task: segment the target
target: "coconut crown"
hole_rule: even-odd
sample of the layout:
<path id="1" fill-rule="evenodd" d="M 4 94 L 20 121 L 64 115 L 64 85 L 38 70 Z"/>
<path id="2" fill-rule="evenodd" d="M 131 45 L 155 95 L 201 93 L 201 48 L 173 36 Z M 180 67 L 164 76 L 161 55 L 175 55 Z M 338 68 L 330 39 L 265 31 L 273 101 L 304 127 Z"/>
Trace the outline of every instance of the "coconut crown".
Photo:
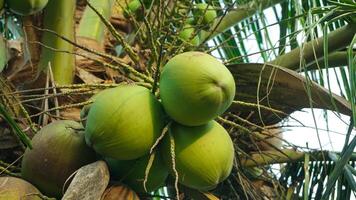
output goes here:
<path id="1" fill-rule="evenodd" d="M 10 10 L 16 14 L 24 16 L 31 15 L 36 13 L 44 9 L 48 2 L 48 0 L 6 0 L 7 5 L 9 6 Z"/>
<path id="2" fill-rule="evenodd" d="M 174 122 L 170 127 L 169 130 L 170 135 L 174 141 L 175 149 L 175 166 L 178 173 L 178 180 L 181 184 L 191 188 L 205 191 L 215 188 L 217 184 L 221 182 L 227 178 L 232 170 L 234 155 L 234 149 L 232 140 L 226 130 L 218 123 L 214 121 L 211 121 L 204 125 L 192 127 L 184 126 Z M 171 153 L 170 155 L 171 144 L 169 134 L 163 141 L 161 153 L 165 162 L 170 168 L 173 175 Z"/>
<path id="3" fill-rule="evenodd" d="M 103 156 L 121 160 L 129 160 L 136 159 L 144 155 L 149 153 L 150 148 L 161 133 L 164 125 L 164 114 L 160 103 L 150 91 L 145 87 L 133 85 L 122 85 L 115 88 L 105 90 L 98 94 L 94 103 L 91 106 L 87 118 L 85 130 L 85 136 L 87 144 L 93 147 L 96 152 Z"/>
<path id="4" fill-rule="evenodd" d="M 22 161 L 21 175 L 25 179 L 32 183 L 42 191 L 45 195 L 50 196 L 61 197 L 63 186 L 68 177 L 78 169 L 84 165 L 88 164 L 96 160 L 96 155 L 94 151 L 88 147 L 85 143 L 84 137 L 83 128 L 79 123 L 69 120 L 60 120 L 49 124 L 41 129 L 32 139 L 32 143 L 33 149 L 26 149 Z"/>
<path id="5" fill-rule="evenodd" d="M 145 191 L 144 186 L 145 172 L 150 158 L 149 154 L 138 159 L 134 160 L 123 161 L 111 159 L 106 159 L 112 176 L 117 180 L 121 180 L 136 191 L 141 193 L 150 192 L 154 191 L 163 186 L 164 186 L 168 175 L 168 169 L 162 159 L 160 154 L 156 154 L 149 172 L 147 179 L 146 187 L 147 191 Z"/>
<path id="6" fill-rule="evenodd" d="M 233 76 L 230 72 L 220 61 L 208 54 L 200 52 L 191 51 L 180 54 L 170 59 L 164 67 L 161 75 L 160 84 L 160 94 L 163 106 L 168 115 L 174 120 L 179 123 L 188 126 L 197 126 L 202 125 L 222 114 L 231 104 L 235 95 L 235 84 Z"/>

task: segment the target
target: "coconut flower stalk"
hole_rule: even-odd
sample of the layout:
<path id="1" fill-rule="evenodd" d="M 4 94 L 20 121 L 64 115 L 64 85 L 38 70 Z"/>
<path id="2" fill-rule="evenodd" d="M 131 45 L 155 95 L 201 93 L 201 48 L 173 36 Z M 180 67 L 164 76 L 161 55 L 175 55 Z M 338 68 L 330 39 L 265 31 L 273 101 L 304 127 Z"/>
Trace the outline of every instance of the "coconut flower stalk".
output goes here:
<path id="1" fill-rule="evenodd" d="M 45 29 L 43 33 L 42 40 L 43 45 L 41 55 L 39 66 L 39 70 L 43 72 L 47 72 L 48 66 L 51 66 L 55 82 L 59 85 L 71 84 L 73 81 L 75 66 L 75 55 L 70 53 L 74 51 L 74 46 L 60 38 L 63 37 L 73 41 L 75 40 L 74 29 L 74 15 L 75 11 L 76 1 L 50 0 L 48 4 L 44 10 L 44 23 L 43 28 Z M 59 37 L 51 32 L 55 32 L 62 37 Z"/>

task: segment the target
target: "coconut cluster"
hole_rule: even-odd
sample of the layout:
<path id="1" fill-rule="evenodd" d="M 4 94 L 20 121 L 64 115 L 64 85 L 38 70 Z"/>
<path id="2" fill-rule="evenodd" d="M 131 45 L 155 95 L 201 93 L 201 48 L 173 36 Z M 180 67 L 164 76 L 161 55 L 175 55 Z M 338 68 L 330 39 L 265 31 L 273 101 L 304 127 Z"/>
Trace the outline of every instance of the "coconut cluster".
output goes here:
<path id="1" fill-rule="evenodd" d="M 192 188 L 202 190 L 209 190 L 213 188 L 230 174 L 234 156 L 233 144 L 226 130 L 219 124 L 213 120 L 225 111 L 230 105 L 235 95 L 235 85 L 233 77 L 227 68 L 212 56 L 199 52 L 186 52 L 173 57 L 165 66 L 160 78 L 160 101 L 155 97 L 150 90 L 144 87 L 135 85 L 121 85 L 115 88 L 104 90 L 93 97 L 94 104 L 83 108 L 82 117 L 86 120 L 85 135 L 86 143 L 102 156 L 105 157 L 114 179 L 121 180 L 138 192 L 148 192 L 153 191 L 164 185 L 169 172 L 174 176 L 177 171 L 180 183 Z M 159 145 L 151 166 L 147 168 L 151 157 L 150 150 L 162 133 L 164 128 L 169 122 L 168 133 Z M 171 160 L 173 154 L 175 159 Z"/>
<path id="2" fill-rule="evenodd" d="M 182 7 L 177 10 L 177 14 L 185 19 L 186 19 L 183 24 L 183 27 L 181 23 L 176 25 L 179 32 L 179 39 L 184 43 L 186 43 L 192 46 L 197 46 L 200 44 L 201 40 L 198 33 L 202 30 L 209 30 L 217 16 L 216 10 L 213 6 L 206 3 L 200 3 L 194 4 L 191 9 L 185 5 L 181 5 L 180 6 L 181 2 L 177 2 L 178 6 L 176 7 Z M 127 2 L 124 12 L 125 16 L 128 18 L 135 15 L 136 20 L 141 21 L 144 19 L 145 10 L 150 9 L 152 3 L 158 3 L 151 0 L 132 0 Z"/>
<path id="3" fill-rule="evenodd" d="M 201 40 L 199 36 L 199 32 L 202 30 L 209 30 L 213 24 L 214 21 L 217 17 L 217 13 L 214 7 L 213 6 L 206 3 L 197 3 L 199 4 L 194 4 L 194 5 L 191 10 L 191 12 L 188 10 L 184 9 L 179 11 L 179 13 L 187 18 L 179 34 L 179 38 L 184 42 L 189 44 L 193 46 L 197 46 L 200 44 Z"/>
<path id="4" fill-rule="evenodd" d="M 148 89 L 142 86 L 123 84 L 117 87 L 104 90 L 92 97 L 93 103 L 84 107 L 80 115 L 85 125 L 69 120 L 61 120 L 53 122 L 42 128 L 32 139 L 32 149 L 26 149 L 22 162 L 21 174 L 23 178 L 31 183 L 47 196 L 60 198 L 71 176 L 77 169 L 98 159 L 105 159 L 110 169 L 111 178 L 124 183 L 137 192 L 142 193 L 155 191 L 164 185 L 169 174 L 174 176 L 178 175 L 178 182 L 188 187 L 204 191 L 212 189 L 218 184 L 229 176 L 233 165 L 234 151 L 233 143 L 224 127 L 214 120 L 230 106 L 235 95 L 235 85 L 233 77 L 227 68 L 212 56 L 199 52 L 187 52 L 178 55 L 169 60 L 162 71 L 159 85 L 160 91 L 159 99 Z"/>
<path id="5" fill-rule="evenodd" d="M 226 111 L 233 101 L 235 94 L 235 84 L 233 76 L 225 66 L 212 56 L 201 52 L 186 52 L 173 57 L 165 66 L 160 78 L 160 94 L 163 106 L 166 112 L 173 121 L 172 125 L 169 128 L 169 136 L 164 139 L 161 151 L 165 162 L 169 167 L 172 174 L 175 169 L 178 174 L 178 181 L 185 186 L 200 190 L 209 190 L 214 188 L 219 183 L 228 177 L 231 171 L 233 165 L 234 151 L 233 143 L 227 131 L 219 124 L 214 119 Z M 174 146 L 174 160 L 172 154 L 169 154 Z"/>

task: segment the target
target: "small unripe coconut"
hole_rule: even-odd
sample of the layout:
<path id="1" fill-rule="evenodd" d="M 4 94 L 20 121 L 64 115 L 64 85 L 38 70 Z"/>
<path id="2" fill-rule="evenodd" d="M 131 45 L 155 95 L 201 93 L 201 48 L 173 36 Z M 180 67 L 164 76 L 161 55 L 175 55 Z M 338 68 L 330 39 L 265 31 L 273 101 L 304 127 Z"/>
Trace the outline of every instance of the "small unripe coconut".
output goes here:
<path id="1" fill-rule="evenodd" d="M 192 127 L 180 125 L 176 123 L 171 125 L 169 131 L 174 141 L 175 149 L 175 166 L 178 173 L 178 181 L 182 184 L 188 187 L 204 191 L 212 189 L 216 187 L 216 185 L 226 179 L 229 175 L 232 169 L 234 156 L 234 150 L 233 143 L 229 135 L 221 125 L 214 121 L 211 121 L 205 125 Z M 170 137 L 166 137 L 163 142 L 161 152 L 165 162 L 172 170 L 172 158 L 170 152 L 171 146 Z"/>
<path id="2" fill-rule="evenodd" d="M 14 13 L 19 15 L 26 16 L 34 14 L 44 9 L 48 2 L 48 0 L 6 0 L 7 5 L 8 5 L 10 10 Z"/>
<path id="3" fill-rule="evenodd" d="M 40 196 L 38 195 L 41 195 L 40 191 L 36 188 L 30 183 L 22 179 L 13 177 L 7 177 L 9 176 L 5 177 L 0 177 L 0 200 L 41 200 Z"/>
<path id="4" fill-rule="evenodd" d="M 61 121 L 56 121 L 44 127 L 33 137 L 32 141 L 33 149 L 26 149 L 23 158 L 21 171 L 22 177 L 32 183 L 48 196 L 58 197 L 62 196 L 62 191 L 65 181 L 79 168 L 96 160 L 96 153 L 86 145 L 84 139 L 83 128 L 78 122 L 67 120 L 59 120 Z"/>
<path id="5" fill-rule="evenodd" d="M 136 12 L 137 11 L 142 7 L 142 5 L 140 1 L 141 0 L 133 0 L 129 2 L 127 6 L 127 11 L 126 9 L 127 14 L 131 14 Z"/>
<path id="6" fill-rule="evenodd" d="M 179 36 L 184 42 L 188 42 L 190 44 L 194 46 L 198 46 L 199 44 L 199 38 L 197 34 L 198 33 L 195 33 L 196 35 L 193 37 L 195 30 L 193 26 L 188 24 L 186 25 L 185 25 L 179 35 Z"/>
<path id="7" fill-rule="evenodd" d="M 160 81 L 160 96 L 165 110 L 170 117 L 181 124 L 189 126 L 195 126 L 202 125 L 222 114 L 231 104 L 235 95 L 235 84 L 233 76 L 225 66 L 215 58 L 210 55 L 205 53 L 192 51 L 180 54 L 170 59 L 168 63 L 164 67 Z"/>
<path id="8" fill-rule="evenodd" d="M 203 16 L 203 24 L 207 25 L 212 23 L 217 17 L 217 14 L 215 8 L 205 3 L 198 3 L 200 4 L 196 4 L 196 9 L 193 10 L 193 13 L 197 21 L 198 20 Z"/>
<path id="9" fill-rule="evenodd" d="M 150 91 L 146 87 L 131 85 L 122 85 L 115 88 L 105 90 L 97 96 L 95 101 L 91 106 L 87 118 L 85 130 L 85 136 L 87 144 L 93 147 L 95 151 L 105 157 L 123 160 L 130 160 L 138 158 L 148 153 L 151 147 L 161 133 L 164 125 L 164 114 L 160 103 Z"/>
<path id="10" fill-rule="evenodd" d="M 137 194 L 133 190 L 128 187 L 124 185 L 114 185 L 106 189 L 101 199 L 102 200 L 139 200 L 139 198 Z"/>
<path id="11" fill-rule="evenodd" d="M 145 191 L 144 187 L 145 171 L 149 161 L 150 157 L 151 156 L 147 155 L 135 160 L 131 160 L 123 161 L 111 159 L 106 159 L 111 173 L 112 177 L 117 180 L 121 180 L 137 192 L 143 193 L 147 192 L 151 192 L 165 185 L 165 182 L 168 175 L 168 170 L 160 154 L 157 153 L 154 159 L 147 178 L 146 187 L 147 191 Z"/>

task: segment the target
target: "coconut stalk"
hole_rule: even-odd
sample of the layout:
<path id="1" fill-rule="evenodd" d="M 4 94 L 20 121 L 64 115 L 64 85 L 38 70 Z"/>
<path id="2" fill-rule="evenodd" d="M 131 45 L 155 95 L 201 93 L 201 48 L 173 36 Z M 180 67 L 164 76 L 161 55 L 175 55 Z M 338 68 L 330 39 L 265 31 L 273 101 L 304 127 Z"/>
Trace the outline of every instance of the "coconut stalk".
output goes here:
<path id="1" fill-rule="evenodd" d="M 300 63 L 304 60 L 306 64 L 307 63 L 315 62 L 315 58 L 322 58 L 324 54 L 324 40 L 323 36 L 318 38 L 304 44 L 302 47 L 296 48 L 289 52 L 278 57 L 274 60 L 268 63 L 285 67 L 294 70 L 298 70 L 301 65 Z M 356 23 L 353 23 L 340 28 L 335 30 L 331 32 L 326 36 L 328 41 L 328 51 L 331 52 L 344 48 L 350 44 L 353 38 L 356 31 Z"/>
<path id="2" fill-rule="evenodd" d="M 324 57 L 313 62 L 307 64 L 306 67 L 309 70 L 318 70 L 316 69 L 330 68 L 344 66 L 348 65 L 348 61 L 347 52 L 345 51 L 335 51 L 337 52 L 330 53 L 328 56 L 328 65 L 329 66 L 325 67 L 325 64 Z M 353 52 L 354 57 L 356 54 L 356 52 Z"/>
<path id="3" fill-rule="evenodd" d="M 72 41 L 76 40 L 75 39 L 74 30 L 74 15 L 75 11 L 76 1 L 50 0 L 48 4 L 44 10 L 44 23 L 43 28 L 45 29 L 43 33 L 42 40 L 43 45 L 41 55 L 39 66 L 39 70 L 43 72 L 47 72 L 48 66 L 51 66 L 56 84 L 61 85 L 71 84 L 73 82 L 75 66 L 75 55 L 67 52 L 74 52 L 74 47 L 69 43 L 65 41 L 51 32 L 52 31 Z"/>
<path id="4" fill-rule="evenodd" d="M 5 42 L 2 36 L 0 36 L 0 72 L 5 68 L 7 61 L 7 50 Z"/>
<path id="5" fill-rule="evenodd" d="M 81 19 L 79 27 L 77 33 L 77 39 L 78 43 L 84 46 L 97 50 L 104 50 L 106 27 L 99 17 L 94 11 L 93 9 L 87 6 Z M 112 7 L 114 3 L 114 0 L 89 0 L 89 3 L 107 20 L 109 20 L 111 16 Z"/>
<path id="6" fill-rule="evenodd" d="M 300 162 L 304 161 L 304 157 L 306 153 L 310 154 L 310 161 L 323 161 L 328 160 L 332 161 L 332 159 L 328 157 L 325 157 L 325 155 L 329 155 L 327 151 L 302 152 L 290 149 L 285 149 L 278 151 L 274 150 L 268 151 L 264 151 L 258 152 L 251 154 L 249 158 L 241 158 L 240 163 L 245 167 L 252 167 L 268 165 L 281 163 Z M 356 161 L 356 153 L 353 153 L 350 159 L 350 161 Z"/>

